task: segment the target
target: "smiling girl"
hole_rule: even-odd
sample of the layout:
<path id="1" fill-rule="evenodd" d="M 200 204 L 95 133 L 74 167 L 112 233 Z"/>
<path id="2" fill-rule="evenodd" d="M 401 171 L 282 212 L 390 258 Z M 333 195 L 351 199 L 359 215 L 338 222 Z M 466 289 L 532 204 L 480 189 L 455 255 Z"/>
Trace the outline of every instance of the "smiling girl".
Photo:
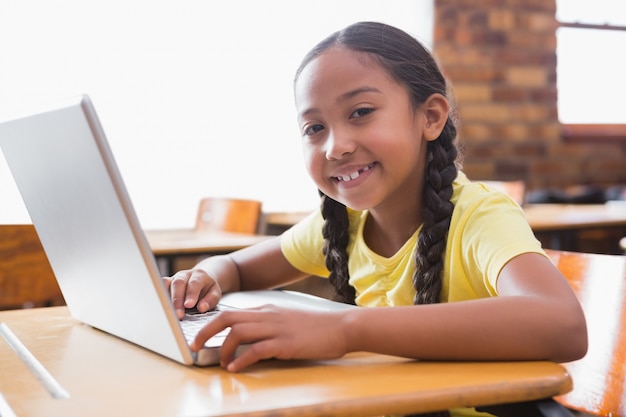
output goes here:
<path id="1" fill-rule="evenodd" d="M 328 277 L 341 301 L 365 307 L 338 312 L 304 312 L 269 306 L 252 310 L 223 312 L 196 337 L 191 349 L 199 349 L 208 338 L 229 326 L 231 330 L 221 352 L 222 366 L 234 372 L 264 358 L 305 359 L 337 358 L 349 352 L 366 351 L 426 360 L 537 360 L 570 361 L 584 356 L 587 344 L 585 320 L 579 304 L 565 279 L 545 254 L 525 220 L 521 208 L 506 195 L 469 180 L 458 167 L 455 130 L 445 79 L 432 57 L 421 44 L 405 32 L 380 23 L 362 22 L 350 26 L 321 41 L 304 59 L 296 74 L 294 89 L 305 164 L 321 195 L 321 208 L 276 239 L 227 255 L 208 259 L 167 279 L 176 311 L 181 317 L 185 307 L 197 306 L 203 312 L 215 306 L 224 292 L 280 287 L 311 275 Z M 234 351 L 243 342 L 252 346 L 235 358 Z M 454 411 L 455 415 L 470 415 L 474 410 Z"/>

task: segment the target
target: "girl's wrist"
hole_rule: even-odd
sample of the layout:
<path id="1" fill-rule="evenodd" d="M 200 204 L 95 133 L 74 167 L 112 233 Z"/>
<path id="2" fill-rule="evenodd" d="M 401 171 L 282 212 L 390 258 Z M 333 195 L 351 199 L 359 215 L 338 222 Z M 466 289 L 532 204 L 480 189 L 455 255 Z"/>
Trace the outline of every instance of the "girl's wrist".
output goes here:
<path id="1" fill-rule="evenodd" d="M 197 264 L 194 268 L 195 269 L 202 271 L 215 282 L 223 293 L 239 291 L 240 287 L 238 271 L 232 260 L 226 255 L 217 255 L 206 259 Z"/>
<path id="2" fill-rule="evenodd" d="M 362 308 L 356 308 L 340 312 L 339 313 L 341 318 L 338 322 L 341 328 L 339 333 L 344 336 L 345 352 L 346 353 L 361 351 L 366 350 L 363 344 L 364 336 L 364 331 L 362 328 L 363 319 L 358 319 L 362 312 Z"/>

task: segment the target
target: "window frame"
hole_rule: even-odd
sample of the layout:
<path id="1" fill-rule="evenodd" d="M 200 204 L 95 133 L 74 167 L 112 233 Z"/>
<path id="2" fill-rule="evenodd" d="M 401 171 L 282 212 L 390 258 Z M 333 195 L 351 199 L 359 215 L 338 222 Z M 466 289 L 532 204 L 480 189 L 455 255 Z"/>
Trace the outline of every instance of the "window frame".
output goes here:
<path id="1" fill-rule="evenodd" d="M 561 135 L 564 140 L 568 142 L 587 142 L 591 141 L 614 142 L 626 142 L 626 124 L 567 124 L 561 123 Z"/>
<path id="2" fill-rule="evenodd" d="M 560 123 L 562 132 L 561 135 L 566 142 L 626 142 L 626 124 L 582 124 Z M 581 22 L 557 21 L 558 27 L 576 28 L 581 29 L 626 31 L 626 26 L 605 24 L 593 24 Z"/>

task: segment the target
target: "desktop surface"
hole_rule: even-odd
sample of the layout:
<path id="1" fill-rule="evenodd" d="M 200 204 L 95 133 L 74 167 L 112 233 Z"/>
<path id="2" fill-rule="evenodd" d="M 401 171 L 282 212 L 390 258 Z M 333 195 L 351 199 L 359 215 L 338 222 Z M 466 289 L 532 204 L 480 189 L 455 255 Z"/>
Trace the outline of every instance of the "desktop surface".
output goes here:
<path id="1" fill-rule="evenodd" d="M 187 367 L 80 323 L 71 318 L 65 306 L 0 312 L 0 321 L 5 323 L 68 394 L 68 398 L 56 399 L 0 337 L 0 392 L 19 417 L 51 415 L 76 416 L 90 415 L 213 416 L 338 415 L 353 416 L 416 413 L 465 406 L 527 401 L 555 396 L 571 390 L 571 379 L 563 367 L 552 362 L 484 362 L 480 363 L 422 362 L 389 356 L 363 353 L 350 354 L 341 359 L 320 361 L 264 361 L 236 374 L 227 372 L 219 367 Z"/>

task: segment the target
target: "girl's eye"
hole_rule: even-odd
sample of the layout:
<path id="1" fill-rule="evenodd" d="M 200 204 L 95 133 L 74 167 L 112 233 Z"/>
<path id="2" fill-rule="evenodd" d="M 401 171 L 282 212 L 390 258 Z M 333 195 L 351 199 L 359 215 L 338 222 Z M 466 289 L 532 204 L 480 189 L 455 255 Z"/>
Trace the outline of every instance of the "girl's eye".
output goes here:
<path id="1" fill-rule="evenodd" d="M 306 136 L 310 136 L 319 132 L 323 130 L 324 128 L 324 126 L 320 124 L 314 124 L 305 128 L 303 134 Z"/>
<path id="2" fill-rule="evenodd" d="M 358 118 L 363 117 L 369 114 L 375 110 L 371 108 L 358 108 L 360 109 L 356 109 L 350 116 L 350 118 Z"/>

